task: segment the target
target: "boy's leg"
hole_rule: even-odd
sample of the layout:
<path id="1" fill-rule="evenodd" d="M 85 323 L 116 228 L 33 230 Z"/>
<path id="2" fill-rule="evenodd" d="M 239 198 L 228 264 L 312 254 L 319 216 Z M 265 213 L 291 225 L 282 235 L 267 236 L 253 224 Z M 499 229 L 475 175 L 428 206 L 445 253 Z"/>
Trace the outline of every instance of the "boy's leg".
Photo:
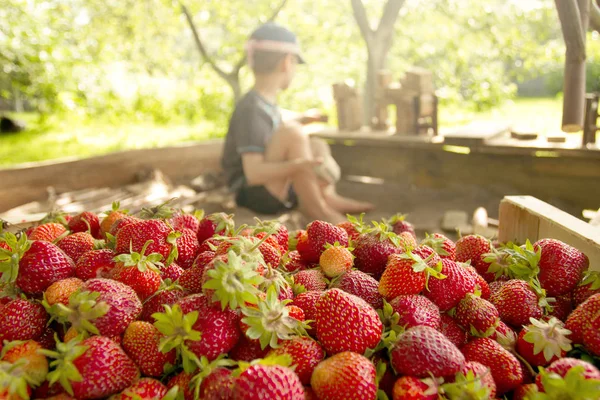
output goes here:
<path id="1" fill-rule="evenodd" d="M 323 195 L 328 205 L 341 213 L 356 213 L 365 212 L 373 209 L 374 205 L 367 202 L 363 202 L 344 197 L 338 194 L 335 188 L 335 184 L 322 184 L 321 186 Z M 329 145 L 322 139 L 318 138 L 310 138 L 310 144 L 312 153 L 315 158 L 320 157 L 324 159 L 332 156 Z"/>
<path id="2" fill-rule="evenodd" d="M 325 220 L 335 224 L 345 220 L 345 216 L 328 205 L 319 186 L 319 182 L 315 173 L 302 173 L 296 174 L 287 180 L 274 181 L 265 185 L 266 189 L 272 194 L 281 200 L 287 199 L 289 187 L 292 183 L 299 200 L 301 211 L 310 218 Z M 275 132 L 268 145 L 265 154 L 265 161 L 278 162 L 300 158 L 313 158 L 309 136 L 303 133 L 299 125 L 287 124 L 282 126 Z"/>

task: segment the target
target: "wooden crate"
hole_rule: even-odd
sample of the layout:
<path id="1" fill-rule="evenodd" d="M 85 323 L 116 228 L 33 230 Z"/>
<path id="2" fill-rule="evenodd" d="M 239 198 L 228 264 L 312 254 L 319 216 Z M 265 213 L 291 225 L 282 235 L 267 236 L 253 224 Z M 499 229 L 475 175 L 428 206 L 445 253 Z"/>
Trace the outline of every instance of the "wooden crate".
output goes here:
<path id="1" fill-rule="evenodd" d="M 502 242 L 512 241 L 522 243 L 527 239 L 533 242 L 543 238 L 552 238 L 560 240 L 584 252 L 590 260 L 590 269 L 600 271 L 600 228 L 591 225 L 551 205 L 531 196 L 507 196 L 502 200 L 499 210 L 499 230 L 498 239 Z"/>

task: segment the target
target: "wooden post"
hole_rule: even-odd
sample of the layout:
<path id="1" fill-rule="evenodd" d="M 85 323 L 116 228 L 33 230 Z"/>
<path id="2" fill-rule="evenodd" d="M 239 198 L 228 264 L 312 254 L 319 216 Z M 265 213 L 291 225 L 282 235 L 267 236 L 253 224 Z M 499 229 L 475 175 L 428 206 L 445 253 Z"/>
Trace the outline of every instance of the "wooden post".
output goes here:
<path id="1" fill-rule="evenodd" d="M 360 96 L 357 90 L 346 83 L 337 83 L 332 85 L 334 98 L 336 102 L 336 106 L 338 121 L 338 129 L 342 131 L 344 130 L 351 131 L 360 129 L 362 125 L 362 111 L 360 103 Z"/>
<path id="2" fill-rule="evenodd" d="M 584 125 L 582 141 L 582 147 L 586 148 L 589 143 L 594 144 L 596 141 L 596 132 L 600 130 L 600 127 L 598 126 L 599 110 L 600 94 L 587 94 L 586 99 Z"/>
<path id="3" fill-rule="evenodd" d="M 586 74 L 586 34 L 589 23 L 590 0 L 555 0 L 558 13 L 566 46 L 563 96 L 563 107 L 562 128 L 563 132 L 578 132 L 583 128 Z"/>
<path id="4" fill-rule="evenodd" d="M 507 196 L 501 202 L 499 210 L 499 228 L 498 239 L 501 243 L 510 241 L 520 243 L 524 243 L 528 238 L 532 243 L 543 238 L 552 238 L 560 240 L 580 250 L 588 256 L 590 263 L 590 269 L 600 271 L 600 230 L 593 226 L 551 205 L 531 196 Z"/>
<path id="5" fill-rule="evenodd" d="M 377 130 L 386 130 L 389 126 L 388 104 L 388 100 L 385 92 L 392 81 L 392 74 L 386 70 L 380 70 L 377 76 L 377 87 L 375 93 L 375 111 L 373 119 L 371 122 L 372 129 Z"/>

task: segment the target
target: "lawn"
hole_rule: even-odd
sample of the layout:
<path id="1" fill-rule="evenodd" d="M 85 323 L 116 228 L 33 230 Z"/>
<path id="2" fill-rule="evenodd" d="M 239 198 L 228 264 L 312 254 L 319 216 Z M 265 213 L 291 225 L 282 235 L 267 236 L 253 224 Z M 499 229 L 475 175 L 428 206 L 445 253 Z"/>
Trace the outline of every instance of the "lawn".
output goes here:
<path id="1" fill-rule="evenodd" d="M 51 118 L 42 124 L 34 114 L 22 114 L 16 116 L 27 122 L 27 130 L 18 134 L 7 134 L 0 136 L 0 166 L 6 167 L 14 164 L 68 157 L 83 157 L 102 154 L 119 150 L 166 146 L 179 143 L 205 140 L 223 135 L 224 127 L 218 127 L 209 121 L 196 124 L 175 124 L 159 125 L 148 122 L 125 122 L 117 124 L 102 120 L 89 121 L 85 120 Z M 543 133 L 553 132 L 560 130 L 561 101 L 557 99 L 536 99 L 526 98 L 507 102 L 502 106 L 486 112 L 479 113 L 466 111 L 457 106 L 440 107 L 440 129 L 442 130 L 466 124 L 474 120 L 496 120 L 511 121 L 516 125 L 533 128 Z"/>

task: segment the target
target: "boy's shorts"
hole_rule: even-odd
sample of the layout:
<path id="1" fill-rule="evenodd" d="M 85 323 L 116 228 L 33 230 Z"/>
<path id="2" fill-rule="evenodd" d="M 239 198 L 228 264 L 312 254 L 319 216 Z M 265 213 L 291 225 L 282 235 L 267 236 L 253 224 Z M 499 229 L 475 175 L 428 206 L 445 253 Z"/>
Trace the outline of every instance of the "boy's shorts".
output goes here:
<path id="1" fill-rule="evenodd" d="M 237 205 L 247 208 L 259 214 L 272 215 L 292 210 L 298 206 L 298 199 L 293 187 L 290 186 L 287 202 L 283 202 L 274 196 L 262 185 L 256 186 L 251 186 L 245 185 L 236 193 L 236 201 Z"/>

